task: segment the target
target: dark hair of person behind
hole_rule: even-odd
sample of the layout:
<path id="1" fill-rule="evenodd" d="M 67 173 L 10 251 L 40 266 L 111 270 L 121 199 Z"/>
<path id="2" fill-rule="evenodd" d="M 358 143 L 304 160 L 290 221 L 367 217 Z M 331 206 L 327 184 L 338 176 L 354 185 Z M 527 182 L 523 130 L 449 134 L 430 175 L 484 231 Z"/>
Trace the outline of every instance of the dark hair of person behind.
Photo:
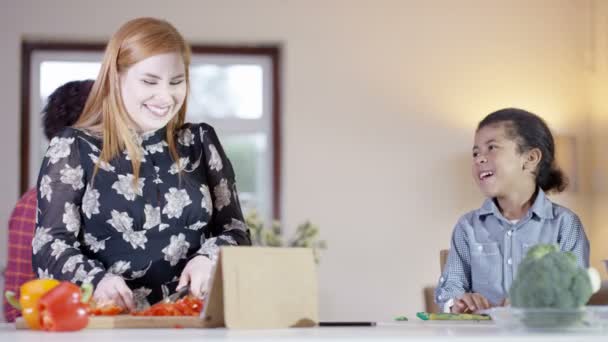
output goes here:
<path id="1" fill-rule="evenodd" d="M 536 184 L 546 192 L 561 192 L 567 187 L 567 180 L 564 174 L 559 168 L 555 160 L 555 145 L 553 136 L 549 128 L 543 119 L 536 115 L 525 110 L 514 108 L 506 108 L 494 112 L 486 116 L 479 124 L 477 130 L 487 126 L 503 124 L 508 138 L 512 139 L 517 143 L 520 154 L 521 153 L 537 148 L 542 152 L 542 158 L 536 171 Z"/>
<path id="2" fill-rule="evenodd" d="M 74 124 L 79 117 L 83 109 L 92 86 L 94 82 L 93 80 L 84 80 L 80 81 L 71 81 L 57 88 L 48 98 L 48 100 L 42 112 L 44 132 L 48 140 L 50 140 L 65 128 Z"/>

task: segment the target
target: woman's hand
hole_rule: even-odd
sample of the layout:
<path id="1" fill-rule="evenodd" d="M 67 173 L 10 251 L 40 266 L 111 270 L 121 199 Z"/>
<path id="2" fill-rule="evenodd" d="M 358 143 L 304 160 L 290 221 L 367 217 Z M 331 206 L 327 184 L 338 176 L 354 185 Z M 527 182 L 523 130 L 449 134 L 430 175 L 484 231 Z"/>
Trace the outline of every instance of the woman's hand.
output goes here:
<path id="1" fill-rule="evenodd" d="M 486 298 L 482 295 L 478 293 L 464 293 L 460 298 L 455 300 L 454 304 L 451 309 L 451 313 L 469 313 L 478 311 L 488 309 L 492 306 Z"/>
<path id="2" fill-rule="evenodd" d="M 98 284 L 92 297 L 99 307 L 110 304 L 114 304 L 132 311 L 135 309 L 133 298 L 133 294 L 131 290 L 127 285 L 123 278 L 120 276 L 109 273 L 107 273 Z"/>
<path id="3" fill-rule="evenodd" d="M 199 255 L 191 259 L 186 265 L 181 274 L 177 288 L 178 289 L 189 284 L 190 292 L 193 295 L 200 298 L 206 293 L 210 285 L 209 282 L 210 277 L 213 266 L 213 262 L 206 256 Z"/>

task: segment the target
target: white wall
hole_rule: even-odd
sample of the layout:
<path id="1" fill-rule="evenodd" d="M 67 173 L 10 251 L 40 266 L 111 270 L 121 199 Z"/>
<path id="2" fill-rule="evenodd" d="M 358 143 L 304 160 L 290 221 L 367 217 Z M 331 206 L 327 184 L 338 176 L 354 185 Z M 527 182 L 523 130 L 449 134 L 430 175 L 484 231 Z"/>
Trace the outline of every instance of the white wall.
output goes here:
<path id="1" fill-rule="evenodd" d="M 283 218 L 290 227 L 308 218 L 317 223 L 330 248 L 322 256 L 320 274 L 322 319 L 386 319 L 423 310 L 422 286 L 434 284 L 438 276 L 438 250 L 447 247 L 453 225 L 461 214 L 480 205 L 482 200 L 469 175 L 470 150 L 475 124 L 488 112 L 507 106 L 523 107 L 544 116 L 557 133 L 573 134 L 585 142 L 590 111 L 587 76 L 591 50 L 590 1 L 561 0 L 513 1 L 464 0 L 460 1 L 345 0 L 175 1 L 81 1 L 3 0 L 0 10 L 0 71 L 5 85 L 0 93 L 3 121 L 0 130 L 0 154 L 5 158 L 0 176 L 0 222 L 5 222 L 17 197 L 19 104 L 19 46 L 21 38 L 81 39 L 107 39 L 124 21 L 137 16 L 151 15 L 167 18 L 193 43 L 280 43 L 283 47 Z M 588 195 L 583 191 L 576 194 L 562 195 L 559 199 L 579 212 L 585 224 L 589 224 Z"/>
<path id="2" fill-rule="evenodd" d="M 592 207 L 592 219 L 593 229 L 591 233 L 591 239 L 596 242 L 592 249 L 592 259 L 596 268 L 605 269 L 599 260 L 608 259 L 608 209 L 608 180 L 606 176 L 608 172 L 608 100 L 607 96 L 608 92 L 608 2 L 597 0 L 592 1 L 594 12 L 594 49 L 593 68 L 590 74 L 591 96 L 592 110 L 590 135 L 592 140 L 592 150 L 593 162 L 591 166 L 592 171 L 590 178 L 594 185 L 591 195 Z M 603 274 L 606 279 L 606 269 Z"/>

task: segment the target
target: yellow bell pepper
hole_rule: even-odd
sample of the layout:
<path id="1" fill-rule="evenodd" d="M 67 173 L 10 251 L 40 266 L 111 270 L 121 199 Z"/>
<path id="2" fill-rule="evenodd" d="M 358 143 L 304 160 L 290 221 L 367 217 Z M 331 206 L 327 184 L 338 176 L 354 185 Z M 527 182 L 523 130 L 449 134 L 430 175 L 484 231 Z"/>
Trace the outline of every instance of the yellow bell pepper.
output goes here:
<path id="1" fill-rule="evenodd" d="M 53 279 L 36 279 L 24 283 L 20 288 L 20 297 L 18 302 L 13 291 L 6 291 L 5 296 L 8 302 L 14 307 L 22 312 L 22 315 L 27 325 L 32 329 L 37 330 L 41 328 L 40 323 L 38 305 L 39 298 L 61 283 L 57 280 Z"/>

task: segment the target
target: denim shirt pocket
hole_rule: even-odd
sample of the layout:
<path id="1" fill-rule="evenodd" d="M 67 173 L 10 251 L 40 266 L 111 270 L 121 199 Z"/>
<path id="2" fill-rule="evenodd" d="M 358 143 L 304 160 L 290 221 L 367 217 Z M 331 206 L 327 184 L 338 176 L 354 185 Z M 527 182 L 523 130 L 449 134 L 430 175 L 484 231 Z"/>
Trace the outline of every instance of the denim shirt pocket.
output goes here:
<path id="1" fill-rule="evenodd" d="M 493 285 L 501 283 L 502 271 L 503 267 L 502 262 L 502 258 L 498 244 L 499 243 L 494 242 L 488 243 L 473 243 L 471 253 L 471 273 L 473 284 Z"/>

